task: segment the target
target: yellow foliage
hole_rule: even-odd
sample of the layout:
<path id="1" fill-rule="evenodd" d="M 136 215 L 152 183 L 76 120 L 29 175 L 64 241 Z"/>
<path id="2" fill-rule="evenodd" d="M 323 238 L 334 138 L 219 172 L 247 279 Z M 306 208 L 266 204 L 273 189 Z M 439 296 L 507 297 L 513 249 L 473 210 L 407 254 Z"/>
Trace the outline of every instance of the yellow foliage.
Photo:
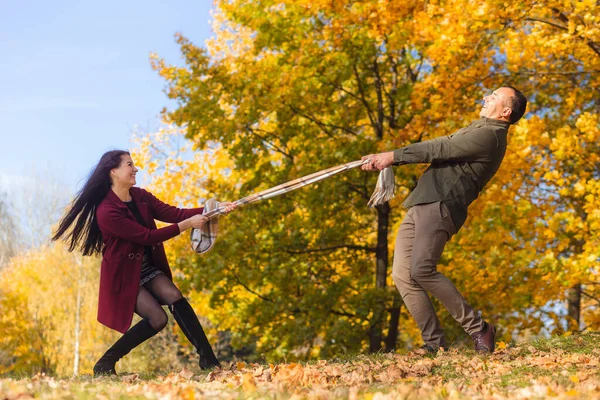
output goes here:
<path id="1" fill-rule="evenodd" d="M 185 156 L 159 157 L 170 146 L 157 137 L 140 141 L 141 160 L 154 172 L 151 188 L 168 201 L 185 205 L 214 196 L 226 201 L 371 152 L 382 151 L 451 133 L 478 116 L 475 102 L 489 91 L 508 82 L 529 95 L 528 115 L 509 131 L 509 147 L 501 169 L 469 210 L 469 221 L 447 246 L 439 268 L 450 277 L 484 316 L 498 321 L 505 341 L 515 332 L 563 331 L 568 321 L 556 312 L 571 288 L 584 284 L 582 324 L 597 330 L 600 318 L 596 304 L 598 272 L 594 262 L 600 258 L 600 187 L 597 170 L 600 130 L 596 89 L 600 87 L 600 53 L 597 2 L 526 1 L 517 3 L 489 0 L 475 4 L 463 0 L 334 2 L 326 0 L 293 0 L 275 1 L 221 0 L 215 2 L 214 33 L 205 50 L 178 36 L 187 65 L 183 67 L 169 66 L 154 56 L 152 65 L 169 82 L 169 95 L 182 105 L 164 116 L 174 135 L 187 136 Z M 218 241 L 222 247 L 203 259 L 188 257 L 184 238 L 169 246 L 169 259 L 179 265 L 182 284 L 212 306 L 207 316 L 224 329 L 231 329 L 235 345 L 255 345 L 276 357 L 310 357 L 361 348 L 381 309 L 390 310 L 398 299 L 393 290 L 372 287 L 373 254 L 343 247 L 373 248 L 377 245 L 379 221 L 356 194 L 373 188 L 374 178 L 355 174 L 238 212 Z M 398 206 L 424 167 L 397 167 L 398 198 L 392 200 L 386 245 L 391 256 L 394 235 L 404 213 Z M 399 338 L 411 344 L 419 341 L 417 329 L 403 310 Z M 452 340 L 461 332 L 445 312 L 440 313 Z M 303 252 L 340 245 L 329 252 Z"/>

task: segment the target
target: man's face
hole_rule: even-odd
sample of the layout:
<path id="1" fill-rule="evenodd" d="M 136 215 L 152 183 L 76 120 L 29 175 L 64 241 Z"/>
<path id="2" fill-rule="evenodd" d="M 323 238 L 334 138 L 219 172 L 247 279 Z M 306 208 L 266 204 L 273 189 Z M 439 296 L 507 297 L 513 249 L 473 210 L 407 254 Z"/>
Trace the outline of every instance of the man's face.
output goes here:
<path id="1" fill-rule="evenodd" d="M 495 119 L 503 119 L 508 120 L 509 116 L 512 111 L 509 105 L 510 104 L 509 100 L 514 94 L 512 89 L 503 87 L 497 89 L 491 94 L 483 97 L 484 103 L 480 112 L 479 116 Z"/>

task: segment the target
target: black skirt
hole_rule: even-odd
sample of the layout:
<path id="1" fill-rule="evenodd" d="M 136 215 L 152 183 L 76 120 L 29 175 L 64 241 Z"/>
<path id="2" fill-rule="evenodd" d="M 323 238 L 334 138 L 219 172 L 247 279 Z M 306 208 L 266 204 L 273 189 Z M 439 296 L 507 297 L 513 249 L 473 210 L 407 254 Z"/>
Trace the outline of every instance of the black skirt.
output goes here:
<path id="1" fill-rule="evenodd" d="M 150 281 L 157 276 L 164 273 L 158 269 L 152 264 L 148 262 L 148 257 L 145 251 L 145 253 L 142 262 L 142 267 L 140 281 L 140 286 L 142 286 Z"/>

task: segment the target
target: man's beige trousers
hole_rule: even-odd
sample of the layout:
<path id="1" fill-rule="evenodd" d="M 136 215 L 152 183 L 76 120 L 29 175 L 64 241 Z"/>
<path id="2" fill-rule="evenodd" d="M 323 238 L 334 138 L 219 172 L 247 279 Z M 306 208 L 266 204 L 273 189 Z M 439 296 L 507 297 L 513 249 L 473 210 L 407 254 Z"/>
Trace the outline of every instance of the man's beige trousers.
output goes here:
<path id="1" fill-rule="evenodd" d="M 431 294 L 441 302 L 468 333 L 472 334 L 482 330 L 484 326 L 483 320 L 471 307 L 448 278 L 437 271 L 437 265 L 446 243 L 456 232 L 448 208 L 441 202 L 412 206 L 404 219 L 397 234 L 392 273 L 393 279 L 407 308 L 419 326 L 425 343 L 433 348 L 447 347 L 441 326 L 427 292 Z"/>

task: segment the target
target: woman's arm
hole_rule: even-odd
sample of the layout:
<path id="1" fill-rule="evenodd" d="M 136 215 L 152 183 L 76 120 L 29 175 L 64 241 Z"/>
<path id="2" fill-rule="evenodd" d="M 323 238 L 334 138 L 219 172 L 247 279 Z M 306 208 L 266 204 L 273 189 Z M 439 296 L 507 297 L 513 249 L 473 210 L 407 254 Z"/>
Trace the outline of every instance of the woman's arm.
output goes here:
<path id="1" fill-rule="evenodd" d="M 103 234 L 107 234 L 127 240 L 142 245 L 153 245 L 165 241 L 174 237 L 180 233 L 180 229 L 178 225 L 174 224 L 158 229 L 151 229 L 147 228 L 130 218 L 124 210 L 120 210 L 116 208 L 100 208 L 97 212 L 97 218 L 98 224 Z"/>
<path id="2" fill-rule="evenodd" d="M 160 243 L 176 236 L 190 228 L 201 228 L 209 219 L 198 214 L 177 223 L 162 228 L 154 229 L 147 228 L 130 218 L 127 214 L 116 208 L 100 208 L 97 213 L 98 224 L 102 232 L 123 239 L 142 245 L 152 245 Z"/>
<path id="3" fill-rule="evenodd" d="M 151 209 L 152 217 L 163 222 L 176 223 L 183 221 L 197 214 L 202 214 L 204 208 L 192 208 L 188 209 L 178 208 L 165 203 L 160 200 L 151 193 L 143 189 L 139 189 L 145 194 L 145 198 Z"/>

